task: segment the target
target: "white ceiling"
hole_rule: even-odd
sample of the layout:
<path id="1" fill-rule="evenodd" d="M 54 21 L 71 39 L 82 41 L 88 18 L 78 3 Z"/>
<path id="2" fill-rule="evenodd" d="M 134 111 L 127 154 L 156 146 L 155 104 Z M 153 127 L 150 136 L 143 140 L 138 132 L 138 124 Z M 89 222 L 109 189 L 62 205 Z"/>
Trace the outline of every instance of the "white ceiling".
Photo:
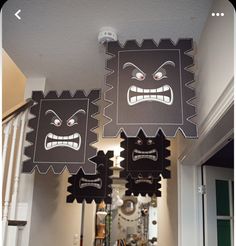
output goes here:
<path id="1" fill-rule="evenodd" d="M 136 39 L 140 42 L 144 38 L 152 38 L 157 41 L 162 38 L 170 38 L 175 41 L 180 38 L 191 37 L 198 42 L 205 23 L 207 19 L 213 0 L 94 0 L 8 0 L 3 9 L 3 47 L 27 77 L 46 77 L 47 87 L 51 89 L 55 89 L 59 90 L 66 89 L 74 90 L 79 89 L 88 89 L 101 87 L 104 82 L 105 66 L 105 48 L 97 43 L 97 36 L 100 28 L 104 26 L 110 26 L 116 29 L 118 33 L 118 39 L 122 43 L 129 39 Z M 19 9 L 21 9 L 20 17 L 23 19 L 19 20 L 13 14 Z"/>

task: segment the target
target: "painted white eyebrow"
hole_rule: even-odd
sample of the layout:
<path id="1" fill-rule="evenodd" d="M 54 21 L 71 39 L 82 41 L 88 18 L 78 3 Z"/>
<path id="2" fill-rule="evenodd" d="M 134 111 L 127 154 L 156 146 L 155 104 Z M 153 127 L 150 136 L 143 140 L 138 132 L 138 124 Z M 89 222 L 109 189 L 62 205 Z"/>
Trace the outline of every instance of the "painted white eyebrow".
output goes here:
<path id="1" fill-rule="evenodd" d="M 130 62 L 126 62 L 123 66 L 123 70 L 124 69 L 127 67 L 132 66 L 139 70 L 141 73 L 145 75 L 145 73 L 139 68 L 134 64 Z"/>
<path id="2" fill-rule="evenodd" d="M 60 118 L 58 119 L 62 122 L 61 118 L 55 113 L 56 112 L 51 109 L 50 109 L 46 111 L 45 114 L 46 115 L 50 113 L 52 113 L 58 118 Z"/>
<path id="3" fill-rule="evenodd" d="M 81 113 L 86 114 L 86 111 L 82 109 L 77 110 L 72 116 L 71 115 L 67 121 L 69 121 L 72 117 L 78 113 Z"/>
<path id="4" fill-rule="evenodd" d="M 160 67 L 159 65 L 158 69 L 156 69 L 154 73 L 152 74 L 154 74 L 161 68 L 166 65 L 170 65 L 175 67 L 175 63 L 172 61 L 168 61 L 164 62 Z"/>

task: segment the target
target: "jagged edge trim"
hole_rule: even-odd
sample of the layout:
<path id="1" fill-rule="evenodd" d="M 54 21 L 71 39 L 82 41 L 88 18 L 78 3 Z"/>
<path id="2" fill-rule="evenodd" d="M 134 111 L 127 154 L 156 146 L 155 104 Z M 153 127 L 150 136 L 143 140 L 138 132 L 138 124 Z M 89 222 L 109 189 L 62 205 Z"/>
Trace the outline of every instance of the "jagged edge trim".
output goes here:
<path id="1" fill-rule="evenodd" d="M 141 48 L 142 48 L 143 42 L 146 40 L 152 40 L 152 42 L 157 46 L 157 50 L 163 40 L 169 40 L 173 46 L 174 49 L 180 40 L 191 40 L 191 44 L 192 44 L 190 49 L 184 51 L 183 54 L 193 58 L 195 57 L 187 53 L 193 50 L 193 39 L 191 38 L 180 38 L 175 42 L 170 38 L 164 38 L 160 39 L 158 43 L 152 38 L 153 39 L 143 39 L 140 44 L 135 40 L 127 40 L 123 45 L 119 42 L 117 42 L 121 48 L 122 49 L 124 49 L 127 42 L 129 41 L 133 41 Z M 106 92 L 112 90 L 114 87 L 112 85 L 108 84 L 106 79 L 105 84 L 110 86 L 109 90 L 105 90 L 104 95 L 104 100 L 108 102 L 110 102 L 110 104 L 105 107 L 103 111 L 103 114 L 109 121 L 103 125 L 103 133 L 104 131 L 105 126 L 112 122 L 112 118 L 109 117 L 106 113 L 106 108 L 110 107 L 114 103 L 106 97 Z M 156 132 L 156 135 L 160 128 L 165 136 L 166 137 L 176 137 L 178 130 L 180 130 L 186 139 L 187 138 L 194 138 L 190 136 L 188 137 L 181 128 L 180 126 L 176 128 L 176 130 L 173 136 L 170 136 L 166 135 L 165 125 L 161 127 L 160 126 Z M 106 59 L 106 64 L 105 69 L 109 71 L 113 71 L 111 74 L 115 71 L 107 67 L 107 61 L 113 58 L 118 54 L 111 53 L 106 50 L 106 54 L 113 56 L 109 59 Z M 127 136 L 127 131 L 120 127 L 116 135 L 111 137 L 115 138 L 117 137 L 121 130 L 123 130 Z M 192 73 L 191 71 L 187 70 L 190 67 L 194 66 L 194 59 L 192 64 L 188 66 L 183 68 L 185 70 Z M 193 81 L 189 81 L 184 84 L 188 89 L 192 89 L 185 84 L 187 84 L 195 82 L 195 78 Z M 196 124 L 190 121 L 188 122 L 192 124 L 196 126 Z M 198 129 L 196 129 L 197 133 L 196 139 L 198 136 Z M 146 136 L 146 134 L 145 130 L 141 127 L 144 132 Z M 195 114 L 190 117 L 195 116 L 196 116 L 196 114 Z M 136 136 L 138 131 L 136 129 Z M 189 98 L 192 100 L 195 98 Z M 134 136 L 128 136 L 131 137 L 136 137 Z M 106 77 L 110 75 L 109 73 Z"/>
<path id="2" fill-rule="evenodd" d="M 94 149 L 95 149 L 96 152 L 98 152 L 98 151 L 97 147 L 94 147 L 94 144 L 98 142 L 98 133 L 97 133 L 93 131 L 99 127 L 99 123 L 98 119 L 97 119 L 94 117 L 98 115 L 100 111 L 100 107 L 97 103 L 100 99 L 101 101 L 101 89 L 98 89 L 99 93 L 98 98 L 93 100 L 92 102 L 91 100 L 91 104 L 95 105 L 97 108 L 97 112 L 95 112 L 95 113 L 91 115 L 91 119 L 92 118 L 96 120 L 96 126 L 92 127 L 94 128 L 89 129 L 89 133 L 90 132 L 96 136 L 96 140 L 90 143 L 88 147 L 90 147 Z M 88 161 L 89 161 L 95 164 L 96 170 L 97 168 L 97 163 L 91 160 L 93 158 L 97 156 L 97 153 L 96 154 L 88 159 Z M 87 99 L 88 97 L 88 96 L 92 91 L 92 90 L 87 94 Z M 95 172 L 94 174 L 96 174 Z"/>
<path id="3" fill-rule="evenodd" d="M 30 172 L 23 172 L 31 174 L 36 170 L 41 174 L 47 174 L 50 169 L 51 169 L 53 173 L 57 175 L 61 175 L 65 170 L 66 168 L 69 173 L 70 173 L 67 165 L 69 164 L 67 162 L 61 172 L 55 172 L 54 168 L 53 168 L 52 164 L 49 164 L 47 169 L 46 172 L 41 171 L 39 165 L 37 164 L 32 168 Z M 90 116 L 96 120 L 97 120 L 97 126 L 89 130 L 90 131 L 94 134 L 97 135 L 96 133 L 91 130 L 93 130 L 98 127 L 98 120 L 93 117 L 99 113 L 99 104 L 98 106 L 96 103 L 97 101 L 101 99 L 101 89 L 93 89 L 87 92 L 85 90 L 81 90 L 85 96 L 85 97 L 82 98 L 88 98 L 88 95 L 94 90 L 98 90 L 99 92 L 99 97 L 91 102 L 92 104 L 96 105 L 98 108 L 98 112 L 97 112 Z M 43 92 L 44 96 L 43 100 L 44 99 L 48 96 L 49 93 L 55 92 L 58 100 L 59 98 L 58 94 L 59 95 L 57 91 L 51 90 L 52 91 L 48 91 L 46 95 L 46 97 L 44 93 Z M 27 146 L 24 148 L 24 152 L 27 147 L 33 147 L 34 145 L 34 143 L 28 140 L 27 135 L 26 133 L 26 141 L 31 144 Z M 35 128 L 30 127 L 28 122 L 27 127 L 29 127 L 30 131 L 32 128 L 32 131 L 27 132 L 29 133 L 35 131 Z M 25 154 L 24 155 L 29 158 L 27 159 L 22 163 L 24 163 L 30 160 L 32 161 L 32 158 Z M 31 108 L 35 107 L 39 107 L 39 104 L 36 100 L 35 103 Z M 93 148 L 97 150 L 97 148 L 90 145 L 95 143 L 98 141 L 95 141 L 91 143 L 90 142 L 89 147 Z M 36 116 L 28 121 L 35 120 L 36 117 L 37 119 L 36 115 L 30 112 L 30 114 Z M 77 174 L 81 168 L 82 170 L 82 166 L 81 165 L 78 169 Z M 88 160 L 96 165 L 96 163 L 95 163 L 88 158 Z M 75 96 L 76 90 L 75 93 L 74 92 L 73 97 L 71 96 L 71 99 Z M 60 95 L 64 92 L 62 91 Z M 70 91 L 70 96 L 71 95 L 72 95 Z M 40 102 L 42 100 L 41 98 Z M 95 156 L 91 157 L 92 158 Z M 74 175 L 76 174 L 71 174 Z"/>
<path id="4" fill-rule="evenodd" d="M 30 126 L 29 127 L 29 122 L 32 121 L 38 120 L 37 119 L 37 115 L 33 113 L 32 114 L 32 109 L 35 108 L 39 108 L 39 104 L 38 102 L 34 100 L 34 104 L 32 105 L 28 115 L 28 119 L 27 126 L 29 130 L 28 132 L 25 132 L 25 139 L 29 145 L 25 146 L 24 147 L 23 155 L 27 158 L 23 161 L 22 169 L 23 169 L 24 163 L 31 160 L 32 162 L 32 158 L 26 154 L 25 153 L 26 149 L 32 148 L 34 147 L 34 143 L 29 140 L 29 133 L 31 133 L 35 131 L 35 128 L 34 128 Z M 30 172 L 27 173 L 32 173 L 34 169 L 33 167 Z M 33 118 L 30 118 L 30 116 L 33 116 Z"/>
<path id="5" fill-rule="evenodd" d="M 109 196 L 112 192 L 112 186 L 111 188 L 112 180 L 111 178 L 112 174 L 112 170 L 109 169 L 110 166 L 112 166 L 113 162 L 111 159 L 113 156 L 114 158 L 114 151 L 112 151 L 108 150 L 105 154 L 105 151 L 102 150 L 102 152 L 105 156 L 106 159 L 107 157 L 107 169 L 108 179 L 111 181 L 106 184 L 109 186 L 107 190 L 108 191 L 106 195 L 108 195 L 107 196 L 109 200 Z M 68 178 L 67 182 L 72 185 L 67 186 L 67 192 L 69 193 L 66 197 L 70 196 L 73 197 L 73 201 L 72 204 L 76 199 L 77 203 L 81 203 L 81 199 L 78 201 L 77 197 L 73 195 L 73 192 L 68 191 L 69 186 L 70 187 L 73 187 L 75 178 L 73 178 L 74 174 L 69 177 Z M 108 151 L 112 152 L 112 155 L 109 159 L 107 155 Z M 84 200 L 89 203 L 90 203 L 94 200 L 95 204 L 97 202 L 96 199 L 92 199 L 92 201 L 90 202 L 86 201 L 88 200 L 84 198 L 83 200 Z M 95 162 L 93 162 L 97 165 L 95 166 L 99 165 Z M 70 178 L 72 178 L 71 180 L 70 182 Z M 99 152 L 98 150 L 97 154 Z M 98 155 L 94 156 L 97 157 L 97 156 Z"/>

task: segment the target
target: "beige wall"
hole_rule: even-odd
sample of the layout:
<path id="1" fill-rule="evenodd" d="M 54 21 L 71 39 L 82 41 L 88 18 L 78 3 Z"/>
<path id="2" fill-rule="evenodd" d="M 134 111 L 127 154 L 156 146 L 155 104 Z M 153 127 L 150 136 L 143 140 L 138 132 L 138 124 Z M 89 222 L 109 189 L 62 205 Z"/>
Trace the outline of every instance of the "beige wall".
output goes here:
<path id="1" fill-rule="evenodd" d="M 30 241 L 29 246 L 39 246 L 43 245 L 45 246 L 56 245 L 58 246 L 73 245 L 74 236 L 78 233 L 78 237 L 80 236 L 81 210 L 81 205 L 76 203 L 70 204 L 66 203 L 67 190 L 68 182 L 67 184 L 68 175 L 67 170 L 60 175 L 56 175 L 49 173 L 46 175 L 41 175 L 36 172 L 35 178 L 34 195 L 33 202 L 32 215 L 30 235 Z"/>
<path id="2" fill-rule="evenodd" d="M 177 150 L 178 152 L 177 145 L 177 138 L 171 140 L 171 144 L 170 148 L 171 154 L 170 158 L 171 162 L 170 171 L 171 169 L 171 179 L 162 179 L 161 183 L 162 185 L 161 192 L 162 190 L 162 196 L 158 200 L 158 211 L 159 219 L 158 217 L 159 228 L 158 239 L 159 245 L 172 246 L 178 246 L 178 194 L 177 190 L 178 186 L 177 181 Z"/>
<path id="3" fill-rule="evenodd" d="M 26 81 L 26 77 L 25 76 L 20 70 L 14 62 L 4 50 L 2 50 L 3 67 L 2 98 L 2 110 L 3 114 L 7 111 L 15 106 L 20 103 L 24 101 L 24 94 Z"/>

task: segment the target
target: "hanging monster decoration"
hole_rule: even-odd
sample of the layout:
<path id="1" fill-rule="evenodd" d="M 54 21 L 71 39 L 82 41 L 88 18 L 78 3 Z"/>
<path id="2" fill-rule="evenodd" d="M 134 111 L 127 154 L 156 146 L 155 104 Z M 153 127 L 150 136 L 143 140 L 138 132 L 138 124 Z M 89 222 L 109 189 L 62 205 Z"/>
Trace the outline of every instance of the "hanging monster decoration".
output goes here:
<path id="1" fill-rule="evenodd" d="M 143 197 L 144 196 L 147 194 L 151 197 L 154 195 L 158 197 L 161 197 L 161 190 L 160 192 L 161 185 L 159 182 L 161 181 L 161 177 L 155 178 L 151 177 L 153 176 L 145 177 L 145 178 L 140 175 L 140 176 L 136 178 L 132 178 L 130 175 L 127 179 L 128 183 L 126 185 L 127 191 L 126 189 L 125 195 L 129 196 L 133 194 L 134 196 L 138 196 L 140 193 Z"/>
<path id="2" fill-rule="evenodd" d="M 125 158 L 123 159 L 120 164 L 124 169 L 121 173 L 121 177 L 128 177 L 129 175 L 133 178 L 139 178 L 141 177 L 148 180 L 149 177 L 154 178 L 159 178 L 160 174 L 161 174 L 163 178 L 170 178 L 170 172 L 167 168 L 170 164 L 170 160 L 166 159 L 170 156 L 170 151 L 167 149 L 170 145 L 170 141 L 166 139 L 161 130 L 157 134 L 156 136 L 151 138 L 145 136 L 143 130 L 140 130 L 137 137 L 128 138 L 124 132 L 121 133 L 121 137 L 123 140 L 121 143 L 121 147 L 124 149 L 121 153 L 121 157 Z"/>
<path id="3" fill-rule="evenodd" d="M 23 162 L 23 172 L 30 173 L 37 167 L 40 173 L 47 173 L 48 169 L 51 167 L 56 174 L 61 173 L 66 167 L 71 174 L 76 174 L 80 168 L 87 174 L 96 174 L 96 164 L 90 159 L 96 155 L 96 149 L 91 146 L 91 144 L 97 141 L 97 136 L 92 130 L 97 127 L 98 123 L 94 117 L 98 112 L 98 106 L 94 104 L 100 97 L 100 90 L 93 90 L 86 96 L 84 92 L 78 89 L 72 97 L 69 91 L 63 91 L 59 97 L 55 91 L 50 91 L 45 97 L 42 91 L 34 91 L 32 97 L 35 103 L 30 112 L 35 118 L 30 119 L 28 125 L 33 131 L 29 132 L 26 137 L 26 140 L 32 144 L 24 149 L 26 156 L 31 158 Z"/>
<path id="4" fill-rule="evenodd" d="M 96 157 L 91 159 L 97 164 L 97 171 L 95 175 L 86 175 L 80 170 L 77 175 L 72 175 L 74 176 L 69 177 L 68 181 L 71 185 L 66 190 L 71 194 L 67 196 L 67 203 L 72 203 L 75 199 L 78 203 L 82 203 L 84 200 L 89 203 L 91 203 L 93 199 L 97 203 L 103 201 L 107 204 L 111 204 L 111 195 L 112 191 L 111 186 L 112 181 L 110 177 L 112 174 L 112 170 L 110 169 L 112 166 L 112 161 L 110 160 L 113 156 L 113 151 L 108 151 L 105 155 L 103 151 L 99 151 Z"/>
<path id="5" fill-rule="evenodd" d="M 107 54 L 113 56 L 107 62 L 107 69 L 111 71 L 106 78 L 106 85 L 109 87 L 105 93 L 105 98 L 110 104 L 105 108 L 104 114 L 110 120 L 104 127 L 104 137 L 116 137 L 122 129 L 128 137 L 135 137 L 141 127 L 147 137 L 155 137 L 160 128 L 166 137 L 174 137 L 179 128 L 186 138 L 193 138 L 197 137 L 196 125 L 190 120 L 195 114 L 195 107 L 191 104 L 191 100 L 196 96 L 191 85 L 194 80 L 194 74 L 187 69 L 193 65 L 193 58 L 188 53 L 192 48 L 192 39 L 181 39 L 175 44 L 169 39 L 163 39 L 157 44 L 152 40 L 144 40 L 140 46 L 135 40 L 127 41 L 123 47 L 117 42 L 109 42 L 107 48 Z"/>

